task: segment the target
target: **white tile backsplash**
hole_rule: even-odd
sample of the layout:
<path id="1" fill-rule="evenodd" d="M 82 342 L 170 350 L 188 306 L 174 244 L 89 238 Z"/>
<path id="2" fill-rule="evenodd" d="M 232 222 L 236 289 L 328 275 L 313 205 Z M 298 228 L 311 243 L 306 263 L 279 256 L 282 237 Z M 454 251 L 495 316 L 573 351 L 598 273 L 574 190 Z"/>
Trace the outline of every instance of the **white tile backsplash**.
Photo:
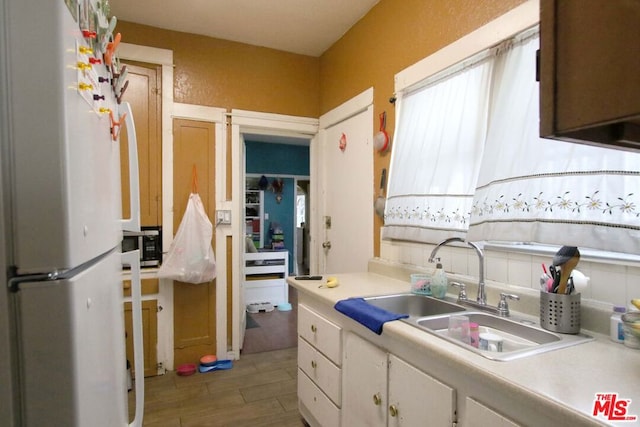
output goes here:
<path id="1" fill-rule="evenodd" d="M 518 286 L 535 288 L 538 289 L 537 284 L 538 286 L 539 281 L 533 279 L 532 274 L 534 267 L 532 263 L 531 257 L 521 254 L 509 254 L 507 261 L 507 278 L 506 283 Z M 540 272 L 542 272 L 541 267 L 535 270 Z"/>
<path id="2" fill-rule="evenodd" d="M 590 278 L 589 286 L 582 293 L 582 299 L 593 300 L 607 304 L 618 304 L 627 306 L 631 298 L 640 298 L 640 267 L 603 262 L 581 261 L 576 268 Z M 485 250 L 485 280 L 536 290 L 539 290 L 539 279 L 542 272 L 541 264 L 549 265 L 553 257 Z M 422 267 L 435 268 L 434 264 L 428 264 L 427 260 L 434 245 L 382 240 L 380 259 Z M 456 246 L 446 246 L 440 248 L 437 254 L 447 272 L 460 274 L 477 278 L 479 274 L 478 256 L 474 250 Z"/>
<path id="3" fill-rule="evenodd" d="M 605 265 L 600 266 L 592 271 L 590 276 L 591 288 L 591 298 L 600 301 L 611 303 L 617 305 L 627 305 L 626 298 L 626 267 L 619 265 Z"/>
<path id="4" fill-rule="evenodd" d="M 508 270 L 508 257 L 503 256 L 507 254 L 499 253 L 485 253 L 485 279 L 502 283 L 509 283 Z"/>

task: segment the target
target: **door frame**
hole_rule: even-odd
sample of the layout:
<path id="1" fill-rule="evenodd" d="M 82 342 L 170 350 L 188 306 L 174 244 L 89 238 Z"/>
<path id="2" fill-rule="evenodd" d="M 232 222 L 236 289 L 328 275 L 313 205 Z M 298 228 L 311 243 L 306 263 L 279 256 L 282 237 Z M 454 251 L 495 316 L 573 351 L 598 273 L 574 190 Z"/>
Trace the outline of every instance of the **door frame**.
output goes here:
<path id="1" fill-rule="evenodd" d="M 172 209 L 173 191 L 172 172 L 173 152 L 173 134 L 172 115 L 174 106 L 173 97 L 173 81 L 174 75 L 173 54 L 172 50 L 151 47 L 122 42 L 118 46 L 118 55 L 120 59 L 142 62 L 161 66 L 161 105 L 162 185 L 163 196 L 162 200 L 163 234 L 168 237 L 163 239 L 163 252 L 167 252 L 169 248 L 173 234 L 173 213 Z M 160 280 L 159 291 L 157 295 L 143 296 L 143 299 L 157 299 L 159 311 L 162 307 L 162 315 L 159 315 L 157 320 L 158 334 L 157 352 L 158 374 L 164 374 L 167 369 L 173 369 L 174 356 L 173 351 L 173 281 Z M 146 277 L 143 271 L 143 278 L 148 277 L 156 277 L 155 273 Z"/>
<path id="2" fill-rule="evenodd" d="M 310 178 L 312 185 L 317 178 L 318 163 L 314 154 L 319 123 L 318 119 L 305 117 L 256 112 L 245 110 L 233 109 L 230 114 L 231 122 L 231 166 L 232 194 L 231 199 L 235 201 L 231 206 L 232 228 L 232 252 L 237 259 L 232 264 L 232 275 L 233 279 L 232 294 L 232 348 L 229 357 L 239 359 L 243 336 L 242 320 L 245 310 L 240 293 L 243 276 L 243 263 L 245 247 L 245 225 L 243 221 L 245 178 L 246 174 L 245 167 L 244 134 L 248 133 L 255 134 L 304 138 L 310 140 Z M 312 222 L 311 227 L 313 232 L 315 218 L 314 211 L 316 204 L 312 195 L 310 205 Z M 311 233 L 310 238 L 313 243 L 315 234 Z M 312 250 L 314 245 L 311 243 Z"/>

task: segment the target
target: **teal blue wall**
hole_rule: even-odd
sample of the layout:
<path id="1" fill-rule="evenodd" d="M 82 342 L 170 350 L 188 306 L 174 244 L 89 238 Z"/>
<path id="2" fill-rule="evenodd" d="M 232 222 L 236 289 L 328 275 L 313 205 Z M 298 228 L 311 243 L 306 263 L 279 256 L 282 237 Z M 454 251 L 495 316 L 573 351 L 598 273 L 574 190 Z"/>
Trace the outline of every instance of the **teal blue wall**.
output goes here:
<path id="1" fill-rule="evenodd" d="M 279 174 L 290 175 L 309 176 L 309 147 L 286 144 L 264 143 L 250 141 L 246 141 L 246 173 L 267 175 L 268 174 L 275 175 Z"/>
<path id="2" fill-rule="evenodd" d="M 278 175 L 286 175 L 309 176 L 309 147 L 285 144 L 263 143 L 246 141 L 246 174 L 254 174 L 265 175 L 271 184 L 275 178 L 281 178 L 284 183 L 281 203 L 277 203 L 275 193 L 269 190 L 264 191 L 264 212 L 269 215 L 269 220 L 265 220 L 265 228 L 266 232 L 264 242 L 265 246 L 270 246 L 271 240 L 269 232 L 272 222 L 279 223 L 283 229 L 285 246 L 289 253 L 290 271 L 293 272 L 293 252 L 295 233 L 295 202 L 296 190 L 293 178 L 282 178 Z"/>

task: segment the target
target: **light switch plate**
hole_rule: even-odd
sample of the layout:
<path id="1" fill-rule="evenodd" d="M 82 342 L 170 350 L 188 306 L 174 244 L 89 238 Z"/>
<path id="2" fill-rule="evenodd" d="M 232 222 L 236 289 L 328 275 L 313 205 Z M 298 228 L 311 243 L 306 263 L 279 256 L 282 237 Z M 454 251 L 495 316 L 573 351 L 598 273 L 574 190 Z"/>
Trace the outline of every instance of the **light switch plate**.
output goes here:
<path id="1" fill-rule="evenodd" d="M 217 210 L 216 213 L 216 223 L 219 224 L 231 224 L 231 210 Z"/>

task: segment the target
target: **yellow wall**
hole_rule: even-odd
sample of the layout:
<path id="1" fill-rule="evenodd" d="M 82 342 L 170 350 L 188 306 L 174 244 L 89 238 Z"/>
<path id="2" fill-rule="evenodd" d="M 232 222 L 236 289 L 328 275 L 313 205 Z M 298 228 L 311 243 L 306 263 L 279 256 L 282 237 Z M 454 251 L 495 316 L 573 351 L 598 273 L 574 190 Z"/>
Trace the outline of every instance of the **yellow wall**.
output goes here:
<path id="1" fill-rule="evenodd" d="M 320 58 L 320 110 L 323 114 L 370 87 L 374 87 L 374 125 L 372 135 L 379 127 L 378 117 L 383 111 L 387 111 L 387 130 L 392 139 L 395 120 L 394 106 L 388 101 L 393 95 L 395 74 L 521 4 L 525 0 L 382 0 Z M 372 194 L 378 194 L 382 168 L 389 167 L 390 155 L 389 151 L 384 154 L 374 153 L 374 180 L 371 187 Z M 380 256 L 379 239 L 382 220 L 373 214 L 374 218 L 374 255 Z"/>
<path id="2" fill-rule="evenodd" d="M 267 112 L 299 116 L 318 117 L 370 87 L 374 88 L 374 123 L 372 134 L 378 130 L 378 115 L 383 111 L 387 111 L 387 130 L 392 137 L 395 119 L 394 108 L 388 101 L 393 94 L 395 74 L 407 67 L 519 5 L 526 0 L 381 0 L 376 6 L 327 51 L 319 58 L 287 53 L 265 48 L 189 34 L 163 30 L 119 21 L 117 30 L 123 34 L 123 42 L 169 49 L 174 51 L 174 98 L 176 102 Z M 382 167 L 389 167 L 390 153 L 374 155 L 374 180 L 371 186 L 372 193 L 377 195 Z M 382 222 L 376 215 L 374 225 L 374 253 L 379 256 L 379 233 Z"/>
<path id="3" fill-rule="evenodd" d="M 123 42 L 172 50 L 174 61 L 174 102 L 226 108 L 231 108 L 308 117 L 319 117 L 319 58 L 295 54 L 192 34 L 170 31 L 118 20 L 117 31 L 121 33 Z"/>

